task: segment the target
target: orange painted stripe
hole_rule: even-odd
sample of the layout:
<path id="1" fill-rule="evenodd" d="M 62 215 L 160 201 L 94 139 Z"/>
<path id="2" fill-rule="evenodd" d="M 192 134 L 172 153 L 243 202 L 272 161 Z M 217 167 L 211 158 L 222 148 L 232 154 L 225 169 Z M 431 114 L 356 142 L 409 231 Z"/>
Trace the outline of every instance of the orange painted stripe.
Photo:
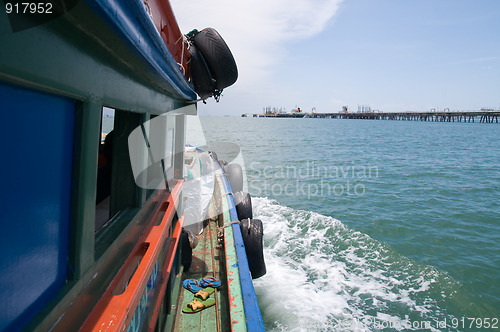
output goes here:
<path id="1" fill-rule="evenodd" d="M 166 236 L 171 225 L 172 220 L 175 213 L 175 204 L 178 199 L 183 183 L 179 180 L 166 200 L 169 204 L 159 226 L 153 226 L 144 241 L 139 241 L 135 246 L 131 253 L 105 293 L 87 318 L 80 330 L 83 331 L 124 331 L 128 328 L 157 260 L 166 240 Z M 138 266 L 124 291 L 120 295 L 119 290 L 127 281 L 134 263 L 141 255 L 142 257 Z M 178 232 L 179 222 L 175 230 Z"/>
<path id="2" fill-rule="evenodd" d="M 177 249 L 181 234 L 184 221 L 184 215 L 180 220 L 179 220 L 173 233 L 173 238 L 166 256 L 166 260 L 164 264 L 164 269 L 161 277 L 162 277 L 160 289 L 159 294 L 156 300 L 156 303 L 152 318 L 150 322 L 148 331 L 154 331 L 157 321 L 163 299 L 169 279 L 174 260 L 175 260 L 175 254 Z"/>

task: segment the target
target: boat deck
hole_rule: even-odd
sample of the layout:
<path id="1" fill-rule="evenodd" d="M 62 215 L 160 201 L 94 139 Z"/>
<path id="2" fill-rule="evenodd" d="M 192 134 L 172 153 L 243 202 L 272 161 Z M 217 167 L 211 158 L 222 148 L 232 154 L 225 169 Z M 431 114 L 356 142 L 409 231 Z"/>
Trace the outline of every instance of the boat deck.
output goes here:
<path id="1" fill-rule="evenodd" d="M 174 296 L 178 299 L 176 305 L 170 308 L 175 311 L 175 315 L 170 315 L 173 321 L 173 331 L 230 331 L 234 332 L 263 331 L 262 320 L 256 299 L 246 258 L 245 250 L 241 235 L 231 190 L 225 178 L 220 172 L 216 172 L 214 194 L 208 209 L 208 215 L 213 217 L 204 222 L 204 230 L 198 237 L 199 241 L 197 247 L 193 249 L 191 267 L 180 276 L 176 285 L 177 289 Z M 209 297 L 216 300 L 216 304 L 197 313 L 183 313 L 182 309 L 194 299 L 194 294 L 181 286 L 183 280 L 188 279 L 200 280 L 205 277 L 213 277 L 223 284 Z M 246 295 L 247 302 L 243 301 Z M 244 273 L 240 271 L 245 268 Z"/>
<path id="2" fill-rule="evenodd" d="M 197 313 L 188 314 L 181 311 L 193 300 L 194 294 L 182 286 L 178 300 L 175 327 L 175 331 L 230 331 L 230 325 L 227 304 L 227 285 L 224 285 L 226 279 L 222 263 L 223 259 L 223 252 L 217 238 L 218 229 L 217 220 L 209 220 L 202 234 L 198 236 L 199 242 L 197 246 L 193 251 L 193 258 L 191 266 L 189 270 L 183 272 L 182 281 L 186 279 L 199 279 L 210 276 L 222 281 L 222 285 L 210 297 L 216 299 L 216 304 Z"/>

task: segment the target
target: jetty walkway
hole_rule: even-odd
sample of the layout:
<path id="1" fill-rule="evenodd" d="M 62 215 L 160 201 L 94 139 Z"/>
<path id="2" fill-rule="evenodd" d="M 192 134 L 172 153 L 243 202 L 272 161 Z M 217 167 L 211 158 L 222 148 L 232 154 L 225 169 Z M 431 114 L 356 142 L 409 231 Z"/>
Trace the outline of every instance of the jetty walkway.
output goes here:
<path id="1" fill-rule="evenodd" d="M 323 118 L 346 119 L 388 120 L 413 121 L 455 122 L 468 122 L 491 123 L 499 123 L 500 111 L 440 111 L 418 112 L 380 112 L 358 113 L 287 113 L 263 114 L 257 115 L 260 117 L 287 118 Z M 257 116 L 256 113 L 252 116 Z"/>

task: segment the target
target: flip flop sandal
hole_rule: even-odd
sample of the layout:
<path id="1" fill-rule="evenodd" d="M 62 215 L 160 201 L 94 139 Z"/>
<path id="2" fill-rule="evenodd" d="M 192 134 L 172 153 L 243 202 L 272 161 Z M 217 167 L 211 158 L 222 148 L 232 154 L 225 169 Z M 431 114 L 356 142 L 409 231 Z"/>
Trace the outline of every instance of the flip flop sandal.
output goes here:
<path id="1" fill-rule="evenodd" d="M 214 293 L 215 289 L 211 287 L 208 287 L 203 290 L 198 291 L 194 296 L 197 298 L 204 300 L 208 299 L 210 295 Z"/>
<path id="2" fill-rule="evenodd" d="M 201 286 L 200 288 L 198 281 L 193 279 L 187 279 L 183 281 L 183 287 L 192 292 L 192 293 L 196 293 L 201 290 Z"/>
<path id="3" fill-rule="evenodd" d="M 198 282 L 199 286 L 204 288 L 207 287 L 211 287 L 216 288 L 222 285 L 220 280 L 217 280 L 213 277 L 206 277 L 204 278 L 203 278 Z"/>
<path id="4" fill-rule="evenodd" d="M 216 304 L 214 299 L 201 300 L 199 299 L 194 299 L 192 302 L 188 303 L 186 307 L 183 308 L 182 312 L 185 313 L 195 313 L 203 310 Z"/>

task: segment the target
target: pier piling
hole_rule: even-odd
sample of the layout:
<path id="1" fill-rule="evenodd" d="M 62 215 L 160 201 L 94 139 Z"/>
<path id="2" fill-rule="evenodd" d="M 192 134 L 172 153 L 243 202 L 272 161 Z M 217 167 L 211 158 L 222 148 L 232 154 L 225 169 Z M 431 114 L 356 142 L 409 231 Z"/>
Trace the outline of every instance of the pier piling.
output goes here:
<path id="1" fill-rule="evenodd" d="M 281 113 L 261 115 L 259 117 L 288 118 L 322 118 L 345 119 L 388 120 L 413 121 L 446 122 L 470 122 L 474 123 L 476 119 L 479 119 L 479 123 L 498 123 L 498 119 L 500 116 L 500 111 L 486 110 L 479 111 L 440 111 L 418 112 L 380 112 L 358 113 Z"/>

